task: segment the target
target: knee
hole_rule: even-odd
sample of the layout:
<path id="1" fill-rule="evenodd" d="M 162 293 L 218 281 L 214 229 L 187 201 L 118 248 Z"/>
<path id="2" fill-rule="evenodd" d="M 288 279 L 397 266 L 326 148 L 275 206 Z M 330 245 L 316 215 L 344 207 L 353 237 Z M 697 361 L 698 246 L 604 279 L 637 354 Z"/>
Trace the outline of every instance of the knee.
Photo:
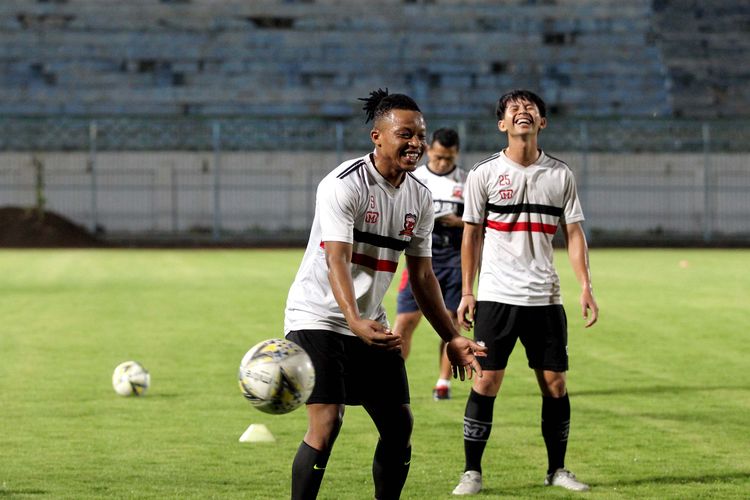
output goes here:
<path id="1" fill-rule="evenodd" d="M 400 436 L 405 440 L 409 441 L 412 433 L 414 424 L 412 412 L 408 406 L 403 406 L 399 416 L 399 420 L 397 424 L 393 426 L 397 431 L 394 433 Z"/>
<path id="2" fill-rule="evenodd" d="M 334 440 L 338 434 L 343 424 L 343 412 L 337 412 L 331 415 L 325 422 L 326 433 Z"/>
<path id="3" fill-rule="evenodd" d="M 399 413 L 397 418 L 387 426 L 382 426 L 380 437 L 382 441 L 400 447 L 407 446 L 410 442 L 411 435 L 413 430 L 413 415 L 408 407 L 404 407 Z"/>
<path id="4" fill-rule="evenodd" d="M 404 412 L 402 420 L 402 424 L 408 439 L 411 435 L 413 430 L 414 421 L 413 416 L 409 408 L 406 408 Z"/>
<path id="5" fill-rule="evenodd" d="M 481 395 L 494 397 L 499 392 L 503 377 L 503 370 L 488 370 L 483 372 L 483 377 L 474 377 L 474 381 L 472 387 L 474 391 Z"/>
<path id="6" fill-rule="evenodd" d="M 566 394 L 566 384 L 564 378 L 560 378 L 548 381 L 546 385 L 542 390 L 544 396 L 555 398 L 563 398 Z"/>
<path id="7" fill-rule="evenodd" d="M 411 312 L 401 313 L 397 315 L 396 322 L 393 329 L 398 333 L 403 335 L 403 336 L 411 338 L 413 333 L 421 319 L 421 313 L 417 311 L 415 312 Z"/>
<path id="8" fill-rule="evenodd" d="M 311 446 L 319 450 L 331 450 L 336 439 L 343 424 L 343 411 L 337 411 L 335 412 L 328 412 L 310 419 L 308 429 L 304 440 Z"/>

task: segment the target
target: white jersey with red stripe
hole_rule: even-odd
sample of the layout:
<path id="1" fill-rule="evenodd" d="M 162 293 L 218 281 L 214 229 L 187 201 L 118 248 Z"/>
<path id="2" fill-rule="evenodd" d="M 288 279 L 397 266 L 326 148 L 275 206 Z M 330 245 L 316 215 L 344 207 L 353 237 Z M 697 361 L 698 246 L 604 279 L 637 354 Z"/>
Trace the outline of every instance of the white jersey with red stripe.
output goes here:
<path id="1" fill-rule="evenodd" d="M 510 160 L 502 151 L 475 165 L 468 175 L 464 190 L 464 222 L 485 224 L 485 234 L 476 300 L 527 306 L 561 304 L 559 277 L 554 267 L 552 240 L 558 226 L 583 221 L 584 217 L 577 194 L 574 176 L 567 164 L 541 152 L 536 162 L 525 167 Z"/>
<path id="2" fill-rule="evenodd" d="M 327 330 L 353 336 L 332 293 L 325 256 L 325 242 L 332 241 L 352 244 L 352 256 L 351 271 L 357 303 L 361 317 L 388 324 L 382 303 L 397 268 L 401 253 L 419 257 L 431 257 L 431 237 L 434 215 L 430 191 L 409 172 L 398 189 L 387 182 L 375 168 L 373 154 L 342 163 L 320 182 L 317 191 L 315 213 L 309 242 L 300 267 L 288 295 L 285 314 L 285 333 L 296 330 Z"/>

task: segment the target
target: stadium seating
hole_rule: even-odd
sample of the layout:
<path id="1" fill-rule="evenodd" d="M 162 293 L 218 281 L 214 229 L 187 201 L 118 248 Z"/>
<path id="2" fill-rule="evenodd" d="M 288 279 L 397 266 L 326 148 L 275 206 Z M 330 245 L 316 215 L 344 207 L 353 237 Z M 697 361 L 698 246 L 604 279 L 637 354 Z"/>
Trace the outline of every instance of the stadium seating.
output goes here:
<path id="1" fill-rule="evenodd" d="M 498 93 L 513 87 L 530 87 L 545 95 L 554 113 L 572 116 L 747 116 L 750 112 L 750 95 L 741 64 L 750 47 L 750 3 L 724 0 L 701 2 L 694 0 L 527 0 L 523 1 L 409 0 L 379 2 L 323 0 L 291 1 L 131 0 L 125 4 L 110 0 L 8 0 L 0 3 L 0 113 L 25 115 L 52 114 L 242 115 L 246 114 L 346 116 L 358 111 L 352 99 L 378 86 L 411 93 L 427 112 L 466 117 L 487 116 Z"/>
<path id="2" fill-rule="evenodd" d="M 453 126 L 461 132 L 464 167 L 487 156 L 503 143 L 492 118 L 495 100 L 504 91 L 525 86 L 542 94 L 553 118 L 541 138 L 542 146 L 570 163 L 576 174 L 593 241 L 748 241 L 746 192 L 750 96 L 745 59 L 750 50 L 750 2 L 733 0 L 361 0 L 5 0 L 0 3 L 0 206 L 31 206 L 38 203 L 42 173 L 46 206 L 99 233 L 126 240 L 133 235 L 246 238 L 305 242 L 317 182 L 334 164 L 372 148 L 357 98 L 380 86 L 415 96 L 431 128 Z"/>

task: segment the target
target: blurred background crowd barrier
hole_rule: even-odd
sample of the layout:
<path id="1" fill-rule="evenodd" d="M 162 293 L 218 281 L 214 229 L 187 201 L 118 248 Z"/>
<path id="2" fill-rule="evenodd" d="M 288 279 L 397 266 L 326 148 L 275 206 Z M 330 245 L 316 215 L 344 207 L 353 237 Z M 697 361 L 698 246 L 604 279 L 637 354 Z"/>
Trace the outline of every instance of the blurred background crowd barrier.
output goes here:
<path id="1" fill-rule="evenodd" d="M 744 0 L 253 0 L 6 0 L 0 2 L 0 209 L 6 206 L 53 210 L 109 241 L 123 243 L 304 244 L 313 213 L 315 185 L 338 162 L 367 153 L 371 147 L 358 98 L 380 87 L 411 95 L 419 104 L 432 131 L 443 125 L 459 129 L 462 140 L 462 166 L 468 167 L 504 146 L 492 110 L 499 95 L 516 87 L 538 92 L 548 104 L 550 126 L 541 135 L 541 145 L 569 164 L 576 174 L 592 244 L 680 244 L 729 245 L 750 243 L 750 168 L 750 77 L 746 68 L 750 45 L 750 2 Z"/>
<path id="2" fill-rule="evenodd" d="M 266 244 L 300 244 L 306 241 L 313 214 L 315 190 L 320 179 L 340 162 L 367 153 L 372 147 L 363 119 L 336 120 L 313 117 L 227 118 L 223 119 L 131 117 L 93 119 L 73 118 L 15 118 L 0 118 L 0 206 L 43 207 L 61 213 L 110 242 Z M 542 148 L 568 163 L 575 173 L 587 219 L 586 228 L 592 244 L 750 244 L 748 216 L 750 121 L 732 120 L 607 119 L 579 120 L 553 117 L 541 136 Z M 491 116 L 482 120 L 428 119 L 429 130 L 448 125 L 462 134 L 462 167 L 467 168 L 506 145 Z"/>

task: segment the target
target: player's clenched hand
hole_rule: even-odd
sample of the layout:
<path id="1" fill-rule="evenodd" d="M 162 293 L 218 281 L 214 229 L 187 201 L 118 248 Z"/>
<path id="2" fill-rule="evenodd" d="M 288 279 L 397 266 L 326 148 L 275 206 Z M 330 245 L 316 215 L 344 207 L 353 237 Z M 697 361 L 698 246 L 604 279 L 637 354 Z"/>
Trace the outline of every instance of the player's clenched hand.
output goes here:
<path id="1" fill-rule="evenodd" d="M 463 336 L 456 336 L 446 345 L 446 352 L 452 366 L 454 378 L 459 378 L 464 381 L 468 370 L 468 378 L 471 379 L 475 371 L 479 377 L 482 377 L 482 370 L 476 358 L 478 356 L 486 356 L 487 348 Z"/>
<path id="2" fill-rule="evenodd" d="M 365 319 L 359 319 L 349 324 L 351 331 L 369 345 L 391 351 L 397 350 L 401 349 L 402 339 L 401 335 L 392 332 L 379 322 Z"/>
<path id="3" fill-rule="evenodd" d="M 462 297 L 457 310 L 457 315 L 460 323 L 463 328 L 468 331 L 472 328 L 473 324 L 476 306 L 476 300 L 474 295 L 469 294 L 462 296 Z"/>

